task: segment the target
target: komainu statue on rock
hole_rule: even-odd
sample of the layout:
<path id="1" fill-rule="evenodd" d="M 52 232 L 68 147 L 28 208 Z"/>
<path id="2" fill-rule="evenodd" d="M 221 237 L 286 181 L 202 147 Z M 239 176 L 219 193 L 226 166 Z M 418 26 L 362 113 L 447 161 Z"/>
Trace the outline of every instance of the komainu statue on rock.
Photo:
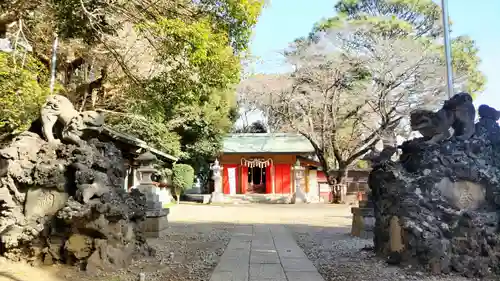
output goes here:
<path id="1" fill-rule="evenodd" d="M 143 224 L 145 218 L 146 198 L 138 189 L 128 193 L 123 187 L 128 166 L 122 150 L 108 136 L 101 134 L 85 134 L 88 130 L 100 132 L 104 123 L 104 116 L 98 111 L 77 112 L 69 100 L 61 95 L 54 95 L 49 97 L 41 110 L 41 117 L 33 123 L 31 129 L 18 135 L 10 144 L 0 150 L 0 258 L 5 258 L 15 261 L 25 261 L 35 264 L 45 264 L 60 263 L 75 265 L 90 271 L 124 268 L 131 262 L 133 254 L 138 252 L 147 253 L 150 249 L 145 240 Z M 54 150 L 53 144 L 59 144 Z"/>
<path id="2" fill-rule="evenodd" d="M 497 281 L 500 274 L 500 127 L 498 123 L 500 112 L 486 105 L 478 107 L 479 121 L 474 125 L 475 112 L 470 94 L 460 93 L 445 102 L 443 108 L 436 112 L 420 110 L 413 112 L 410 117 L 412 129 L 420 131 L 424 138 L 416 138 L 405 142 L 400 146 L 402 153 L 397 161 L 388 160 L 388 164 L 374 166 L 368 179 L 375 218 L 374 237 L 374 247 L 376 252 L 387 259 L 387 263 L 413 266 L 417 265 L 435 274 L 456 272 L 467 277 L 483 277 L 495 275 Z M 450 138 L 448 131 L 451 126 L 455 132 L 454 137 Z"/>
<path id="3" fill-rule="evenodd" d="M 427 143 L 436 143 L 449 138 L 450 134 L 449 131 L 450 127 L 454 129 L 454 137 L 460 140 L 465 140 L 470 138 L 474 133 L 474 129 L 475 109 L 473 104 L 471 95 L 467 93 L 460 93 L 455 95 L 444 103 L 443 107 L 436 112 L 421 109 L 413 111 L 410 115 L 410 122 L 412 130 L 418 131 L 427 139 Z"/>
<path id="4" fill-rule="evenodd" d="M 65 97 L 61 95 L 52 95 L 47 98 L 41 110 L 42 133 L 48 142 L 52 144 L 59 144 L 60 140 L 54 138 L 54 130 L 57 123 L 59 122 L 62 126 L 61 136 L 63 140 L 71 143 L 80 145 L 82 142 L 81 138 L 85 130 L 92 130 L 100 132 L 104 123 L 104 114 L 99 111 L 90 111 L 80 112 L 76 111 L 72 103 Z"/>

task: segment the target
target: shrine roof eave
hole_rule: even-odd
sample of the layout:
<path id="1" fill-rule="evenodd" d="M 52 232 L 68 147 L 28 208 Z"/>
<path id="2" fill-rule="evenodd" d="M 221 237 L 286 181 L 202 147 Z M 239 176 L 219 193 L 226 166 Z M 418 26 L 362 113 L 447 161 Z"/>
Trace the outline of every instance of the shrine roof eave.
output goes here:
<path id="1" fill-rule="evenodd" d="M 318 167 L 322 167 L 321 163 L 318 161 L 313 160 L 306 157 L 301 156 L 297 156 L 297 159 L 301 162 L 299 163 L 304 164 L 308 166 Z"/>
<path id="2" fill-rule="evenodd" d="M 267 155 L 271 154 L 276 155 L 302 155 L 307 154 L 314 153 L 314 151 L 305 151 L 307 152 L 301 151 L 293 151 L 289 152 L 277 151 L 279 152 L 269 151 L 258 152 L 252 151 L 224 151 L 220 153 L 223 154 L 227 154 L 236 155 L 240 154 L 249 155 L 256 155 L 254 156 L 261 155 Z"/>
<path id="3" fill-rule="evenodd" d="M 223 147 L 221 153 L 226 154 L 305 154 L 314 153 L 314 149 L 309 141 L 302 135 L 294 133 L 242 133 L 238 134 L 230 134 L 224 138 Z"/>
<path id="4" fill-rule="evenodd" d="M 126 144 L 131 146 L 135 148 L 139 148 L 144 150 L 149 151 L 158 157 L 161 161 L 174 162 L 178 161 L 178 158 L 154 148 L 148 145 L 145 141 L 124 133 L 115 130 L 108 126 L 103 126 L 103 133 L 115 140 Z"/>

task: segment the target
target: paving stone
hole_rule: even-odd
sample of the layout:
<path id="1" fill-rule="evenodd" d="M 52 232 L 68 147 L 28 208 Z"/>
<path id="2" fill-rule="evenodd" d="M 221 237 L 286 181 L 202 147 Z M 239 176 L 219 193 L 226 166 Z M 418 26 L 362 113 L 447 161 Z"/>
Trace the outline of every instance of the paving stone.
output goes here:
<path id="1" fill-rule="evenodd" d="M 257 224 L 253 226 L 253 229 L 254 233 L 261 232 L 270 232 L 271 230 L 270 226 L 266 225 L 261 225 Z"/>
<path id="2" fill-rule="evenodd" d="M 214 272 L 210 281 L 324 281 L 317 271 L 313 264 L 299 247 L 286 228 L 282 226 L 274 226 L 268 229 L 264 226 L 254 226 L 253 229 L 244 227 L 237 229 Z M 249 234 L 250 230 L 254 231 Z"/>
<path id="3" fill-rule="evenodd" d="M 248 276 L 248 272 L 246 269 L 243 273 L 243 271 L 215 271 L 212 275 L 210 281 L 247 281 L 249 280 Z"/>
<path id="4" fill-rule="evenodd" d="M 286 276 L 281 264 L 250 264 L 249 275 L 249 280 L 253 281 L 274 280 L 286 280 Z"/>
<path id="5" fill-rule="evenodd" d="M 252 243 L 251 248 L 253 250 L 269 251 L 273 251 L 276 252 L 276 248 L 274 244 L 272 243 Z"/>
<path id="6" fill-rule="evenodd" d="M 283 267 L 285 272 L 294 271 L 302 271 L 317 272 L 316 268 L 310 260 L 306 258 L 281 258 L 281 263 Z"/>
<path id="7" fill-rule="evenodd" d="M 270 236 L 264 236 L 260 235 L 262 236 L 255 236 L 252 238 L 252 242 L 269 243 L 273 243 L 274 245 L 273 236 L 269 235 Z"/>
<path id="8" fill-rule="evenodd" d="M 270 231 L 274 234 L 276 233 L 277 234 L 289 234 L 287 229 L 284 226 L 280 225 L 272 225 L 274 226 L 269 226 Z"/>
<path id="9" fill-rule="evenodd" d="M 290 271 L 292 272 L 287 272 L 286 275 L 288 281 L 325 281 L 321 275 L 316 271 L 317 272 L 302 272 Z"/>
<path id="10" fill-rule="evenodd" d="M 249 281 L 289 281 L 285 278 L 287 277 L 285 276 L 281 277 L 277 277 L 262 279 L 249 278 Z"/>
<path id="11" fill-rule="evenodd" d="M 276 251 L 264 251 L 252 250 L 250 257 L 250 263 L 253 264 L 279 264 L 280 260 L 278 255 Z"/>
<path id="12" fill-rule="evenodd" d="M 302 249 L 295 243 L 288 242 L 284 243 L 276 242 L 275 245 L 276 249 L 280 250 L 281 249 L 299 250 Z"/>
<path id="13" fill-rule="evenodd" d="M 251 246 L 251 242 L 249 241 L 245 241 L 231 240 L 226 249 L 227 250 L 240 250 L 249 251 Z"/>
<path id="14" fill-rule="evenodd" d="M 253 226 L 251 225 L 240 225 L 235 227 L 234 235 L 244 234 L 247 235 L 252 235 L 253 231 Z"/>
<path id="15" fill-rule="evenodd" d="M 229 256 L 234 257 L 241 256 L 245 256 L 249 257 L 250 253 L 250 247 L 246 248 L 231 248 L 233 249 L 228 248 L 224 251 L 223 256 Z"/>
<path id="16" fill-rule="evenodd" d="M 307 258 L 303 251 L 299 248 L 291 247 L 287 247 L 289 248 L 278 248 L 277 250 L 280 258 Z"/>
<path id="17" fill-rule="evenodd" d="M 215 270 L 218 271 L 231 271 L 237 269 L 246 268 L 246 270 L 248 270 L 248 266 L 250 262 L 250 258 L 249 256 L 243 257 L 231 257 L 225 256 L 227 257 L 222 256 L 220 261 Z"/>

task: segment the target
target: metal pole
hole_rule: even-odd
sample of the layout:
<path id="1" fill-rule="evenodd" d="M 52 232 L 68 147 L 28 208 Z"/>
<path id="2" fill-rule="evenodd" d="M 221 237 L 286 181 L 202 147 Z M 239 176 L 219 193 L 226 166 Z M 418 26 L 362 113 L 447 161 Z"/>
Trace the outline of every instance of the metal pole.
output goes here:
<path id="1" fill-rule="evenodd" d="M 448 5 L 447 0 L 441 0 L 442 8 L 442 14 L 444 33 L 444 37 L 445 57 L 446 63 L 447 85 L 447 92 L 450 99 L 453 94 L 453 79 L 452 58 L 451 49 L 450 34 L 448 10 Z"/>
<path id="2" fill-rule="evenodd" d="M 58 36 L 56 32 L 55 35 L 55 39 L 53 44 L 52 55 L 51 75 L 50 84 L 50 93 L 53 94 L 55 84 L 56 68 L 57 53 L 58 43 Z"/>

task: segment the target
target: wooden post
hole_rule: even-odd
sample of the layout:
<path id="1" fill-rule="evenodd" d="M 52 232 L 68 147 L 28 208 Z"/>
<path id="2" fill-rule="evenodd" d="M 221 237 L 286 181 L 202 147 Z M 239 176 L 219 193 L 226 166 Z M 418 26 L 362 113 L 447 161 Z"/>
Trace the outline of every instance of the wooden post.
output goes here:
<path id="1" fill-rule="evenodd" d="M 305 185 L 305 191 L 306 195 L 309 194 L 310 189 L 309 182 L 309 170 L 307 167 L 304 171 Z"/>
<path id="2" fill-rule="evenodd" d="M 273 163 L 271 165 L 271 180 L 272 190 L 272 194 L 275 195 L 275 167 Z"/>

